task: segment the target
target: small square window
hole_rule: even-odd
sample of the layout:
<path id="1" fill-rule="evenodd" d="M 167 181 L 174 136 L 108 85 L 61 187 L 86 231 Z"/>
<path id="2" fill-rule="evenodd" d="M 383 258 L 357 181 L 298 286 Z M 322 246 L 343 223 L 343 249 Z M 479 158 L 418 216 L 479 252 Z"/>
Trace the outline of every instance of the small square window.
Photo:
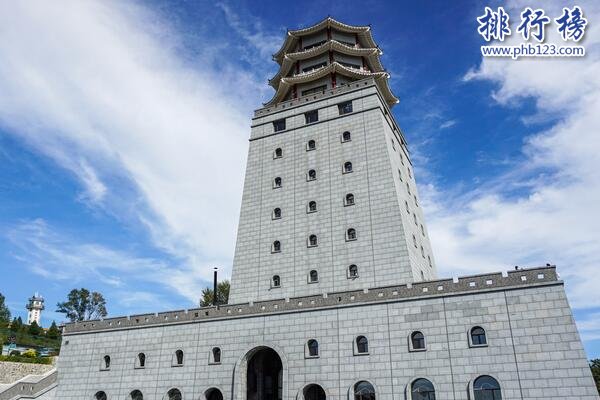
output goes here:
<path id="1" fill-rule="evenodd" d="M 352 140 L 352 137 L 350 132 L 348 131 L 346 131 L 342 133 L 341 140 L 343 142 L 348 142 Z"/>
<path id="2" fill-rule="evenodd" d="M 315 140 L 312 140 L 312 139 L 307 142 L 306 149 L 307 151 L 311 151 L 316 149 L 316 144 Z"/>
<path id="3" fill-rule="evenodd" d="M 304 114 L 305 116 L 305 120 L 306 124 L 308 124 L 313 123 L 318 121 L 318 110 L 314 110 Z"/>
<path id="4" fill-rule="evenodd" d="M 281 119 L 279 120 L 273 121 L 273 123 L 274 131 L 277 132 L 282 131 L 286 129 L 286 123 L 285 119 Z"/>
<path id="5" fill-rule="evenodd" d="M 338 104 L 338 107 L 339 115 L 343 115 L 345 114 L 352 113 L 353 111 L 352 101 L 348 101 Z"/>

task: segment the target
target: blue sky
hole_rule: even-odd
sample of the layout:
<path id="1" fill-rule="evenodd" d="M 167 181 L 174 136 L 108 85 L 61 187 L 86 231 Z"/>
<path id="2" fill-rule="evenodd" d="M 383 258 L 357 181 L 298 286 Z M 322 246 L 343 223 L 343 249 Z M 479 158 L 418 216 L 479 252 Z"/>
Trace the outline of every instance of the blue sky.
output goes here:
<path id="1" fill-rule="evenodd" d="M 588 49 L 585 59 L 482 60 L 476 19 L 490 3 L 476 1 L 448 2 L 303 1 L 283 5 L 279 2 L 92 2 L 78 2 L 62 9 L 42 2 L 13 2 L 0 16 L 0 229 L 1 289 L 13 314 L 25 316 L 24 303 L 37 290 L 47 298 L 42 325 L 61 319 L 54 306 L 75 286 L 104 292 L 110 314 L 115 315 L 194 307 L 216 264 L 226 277 L 230 274 L 252 111 L 273 94 L 266 81 L 278 70 L 270 57 L 281 45 L 287 28 L 307 27 L 328 15 L 350 24 L 371 24 L 375 40 L 385 52 L 381 60 L 390 73 L 392 90 L 402 100 L 393 111 L 409 142 L 435 257 L 442 277 L 556 263 L 562 275 L 589 357 L 600 357 L 600 313 L 599 278 L 600 205 L 600 64 L 598 55 L 600 4 L 578 2 L 591 24 L 582 43 Z M 504 4 L 515 20 L 525 4 L 517 1 Z M 560 16 L 559 2 L 540 4 L 550 16 Z"/>

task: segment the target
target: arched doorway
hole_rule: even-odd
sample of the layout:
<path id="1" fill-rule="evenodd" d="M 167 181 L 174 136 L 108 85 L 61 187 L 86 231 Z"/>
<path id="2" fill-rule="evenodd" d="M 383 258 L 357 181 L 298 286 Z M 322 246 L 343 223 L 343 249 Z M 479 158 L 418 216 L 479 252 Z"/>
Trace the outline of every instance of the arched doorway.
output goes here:
<path id="1" fill-rule="evenodd" d="M 311 384 L 306 386 L 303 390 L 303 396 L 304 400 L 326 400 L 326 395 L 324 390 L 320 385 L 316 384 Z"/>
<path id="2" fill-rule="evenodd" d="M 282 400 L 282 392 L 283 384 L 282 373 L 283 371 L 281 358 L 272 348 L 262 348 L 254 353 L 248 361 L 246 386 L 247 400 Z"/>

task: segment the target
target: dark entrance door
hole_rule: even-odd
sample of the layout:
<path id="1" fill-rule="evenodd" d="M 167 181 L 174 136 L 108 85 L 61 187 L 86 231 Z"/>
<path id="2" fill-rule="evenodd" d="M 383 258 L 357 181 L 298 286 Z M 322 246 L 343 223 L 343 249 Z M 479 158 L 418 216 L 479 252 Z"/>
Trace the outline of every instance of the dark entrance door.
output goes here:
<path id="1" fill-rule="evenodd" d="M 247 400 L 282 400 L 282 363 L 280 358 L 276 352 L 269 348 L 264 348 L 257 351 L 250 359 L 248 363 L 247 380 Z"/>

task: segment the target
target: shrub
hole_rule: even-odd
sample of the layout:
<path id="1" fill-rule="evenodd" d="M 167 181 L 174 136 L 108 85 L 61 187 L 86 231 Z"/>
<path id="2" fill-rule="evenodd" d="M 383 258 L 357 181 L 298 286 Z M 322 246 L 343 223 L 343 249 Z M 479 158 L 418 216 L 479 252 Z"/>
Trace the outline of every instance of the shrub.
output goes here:
<path id="1" fill-rule="evenodd" d="M 33 349 L 29 349 L 25 351 L 22 354 L 23 357 L 33 358 L 37 357 L 37 354 L 35 350 Z"/>
<path id="2" fill-rule="evenodd" d="M 21 355 L 20 351 L 16 350 L 12 350 L 9 355 L 12 356 L 19 356 Z"/>

